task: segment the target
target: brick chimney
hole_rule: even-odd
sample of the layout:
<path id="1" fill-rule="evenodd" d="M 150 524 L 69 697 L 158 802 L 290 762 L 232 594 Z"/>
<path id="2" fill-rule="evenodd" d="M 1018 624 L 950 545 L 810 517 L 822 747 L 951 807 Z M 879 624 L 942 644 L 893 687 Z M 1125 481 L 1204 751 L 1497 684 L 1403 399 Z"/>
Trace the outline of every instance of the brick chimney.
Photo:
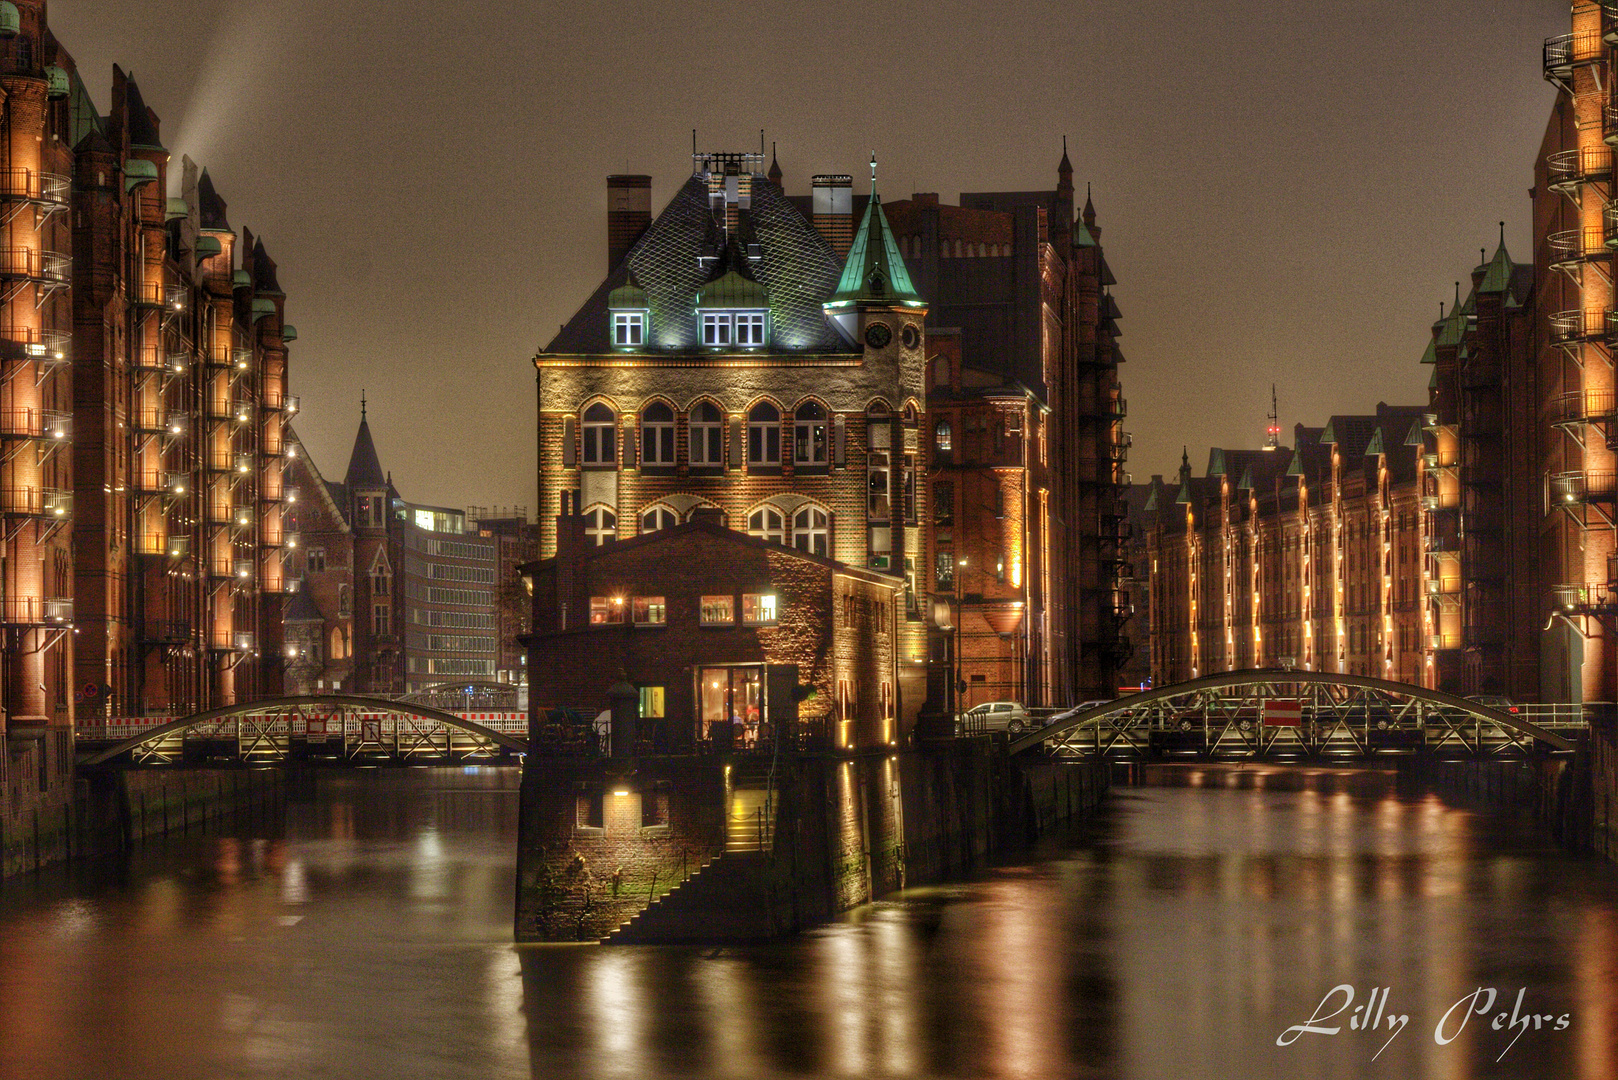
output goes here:
<path id="1" fill-rule="evenodd" d="M 650 199 L 651 177 L 647 175 L 611 175 L 607 179 L 608 199 L 608 274 L 613 271 L 649 226 L 652 220 Z"/>
<path id="2" fill-rule="evenodd" d="M 852 176 L 840 174 L 832 175 L 823 174 L 812 177 L 812 206 L 813 224 L 841 259 L 846 256 L 853 239 L 852 202 Z"/>

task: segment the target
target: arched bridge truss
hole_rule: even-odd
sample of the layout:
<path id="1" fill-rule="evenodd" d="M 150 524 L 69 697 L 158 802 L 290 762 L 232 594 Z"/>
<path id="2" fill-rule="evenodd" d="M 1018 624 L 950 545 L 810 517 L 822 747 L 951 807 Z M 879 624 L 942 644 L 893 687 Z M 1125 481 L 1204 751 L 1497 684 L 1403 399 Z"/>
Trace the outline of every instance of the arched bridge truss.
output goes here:
<path id="1" fill-rule="evenodd" d="M 1043 726 L 1010 742 L 1012 753 L 1039 747 L 1062 756 L 1249 758 L 1344 758 L 1419 753 L 1458 757 L 1521 756 L 1535 749 L 1572 750 L 1571 737 L 1586 727 L 1582 706 L 1518 706 L 1515 713 L 1448 693 L 1370 677 L 1307 671 L 1251 670 L 1216 674 L 1058 713 Z"/>
<path id="2" fill-rule="evenodd" d="M 493 758 L 527 752 L 526 730 L 522 722 L 488 720 L 511 730 L 498 730 L 486 724 L 423 704 L 352 695 L 329 694 L 267 699 L 218 708 L 160 724 L 97 748 L 80 763 L 93 766 L 123 757 L 140 764 L 164 764 L 205 760 L 217 761 L 272 762 L 296 755 L 356 762 L 389 761 L 450 762 Z M 81 731 L 80 746 L 87 744 L 87 730 Z"/>

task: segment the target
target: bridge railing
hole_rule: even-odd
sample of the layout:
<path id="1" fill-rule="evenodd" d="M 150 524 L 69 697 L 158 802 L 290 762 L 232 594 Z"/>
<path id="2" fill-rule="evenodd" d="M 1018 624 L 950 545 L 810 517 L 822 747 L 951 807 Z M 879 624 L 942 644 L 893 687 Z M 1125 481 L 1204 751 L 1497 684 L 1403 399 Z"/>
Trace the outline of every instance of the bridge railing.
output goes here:
<path id="1" fill-rule="evenodd" d="M 267 733 L 320 738 L 366 734 L 366 724 L 380 724 L 379 731 L 391 737 L 399 730 L 416 730 L 444 726 L 439 722 L 396 713 L 346 710 L 329 716 L 293 714 L 277 717 L 273 713 L 253 716 L 254 725 Z M 82 742 L 121 742 L 179 719 L 171 714 L 147 716 L 81 720 L 76 727 L 76 738 Z M 528 732 L 527 713 L 512 711 L 477 712 L 455 712 L 458 718 L 474 722 L 499 733 L 526 739 Z M 207 738 L 233 738 L 238 729 L 238 718 L 232 716 L 198 723 L 187 729 L 186 737 Z"/>

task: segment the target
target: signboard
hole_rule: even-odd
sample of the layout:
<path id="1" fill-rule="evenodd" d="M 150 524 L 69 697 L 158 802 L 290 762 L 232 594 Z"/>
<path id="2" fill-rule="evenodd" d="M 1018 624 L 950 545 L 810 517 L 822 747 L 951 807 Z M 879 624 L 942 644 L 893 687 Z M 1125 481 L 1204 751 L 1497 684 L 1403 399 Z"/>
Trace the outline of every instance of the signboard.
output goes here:
<path id="1" fill-rule="evenodd" d="M 1276 699 L 1265 700 L 1263 710 L 1263 723 L 1268 726 L 1301 727 L 1301 699 Z"/>
<path id="2" fill-rule="evenodd" d="M 377 719 L 361 720 L 361 741 L 381 743 L 381 720 Z"/>
<path id="3" fill-rule="evenodd" d="M 324 741 L 327 733 L 327 721 L 325 717 L 313 717 L 306 720 L 306 734 L 309 739 L 315 741 Z"/>

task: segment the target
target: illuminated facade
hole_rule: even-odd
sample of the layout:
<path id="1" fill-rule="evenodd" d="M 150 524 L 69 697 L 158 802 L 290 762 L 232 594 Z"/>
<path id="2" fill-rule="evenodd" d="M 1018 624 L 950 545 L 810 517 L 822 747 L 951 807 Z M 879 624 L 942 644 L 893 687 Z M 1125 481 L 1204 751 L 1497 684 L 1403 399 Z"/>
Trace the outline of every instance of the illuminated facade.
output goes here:
<path id="1" fill-rule="evenodd" d="M 1195 477 L 1186 458 L 1175 483 L 1154 476 L 1143 509 L 1153 684 L 1162 685 L 1225 671 L 1284 666 L 1371 676 L 1430 685 L 1424 629 L 1424 520 L 1420 503 L 1424 407 L 1379 406 L 1376 415 L 1332 417 L 1324 428 L 1296 427 L 1294 447 L 1265 450 L 1211 450 L 1205 476 Z"/>
<path id="2" fill-rule="evenodd" d="M 4 115 L 0 257 L 0 614 L 5 640 L 0 689 L 9 752 L 0 756 L 22 801 L 45 796 L 71 773 L 72 723 L 90 717 L 188 712 L 281 690 L 282 498 L 283 423 L 297 402 L 286 395 L 287 346 L 297 335 L 283 320 L 284 297 L 262 240 L 232 230 L 211 179 L 187 161 L 175 178 L 153 114 L 133 81 L 115 67 L 109 113 L 98 111 L 70 56 L 48 31 L 42 1 L 0 3 L 0 78 Z"/>

